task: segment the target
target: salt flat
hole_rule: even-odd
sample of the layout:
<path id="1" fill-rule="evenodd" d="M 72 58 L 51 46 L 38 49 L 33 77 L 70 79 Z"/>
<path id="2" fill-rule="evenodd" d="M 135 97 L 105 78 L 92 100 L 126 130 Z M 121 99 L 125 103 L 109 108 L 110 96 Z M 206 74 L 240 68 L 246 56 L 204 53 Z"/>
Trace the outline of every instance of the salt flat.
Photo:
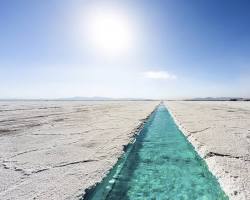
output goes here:
<path id="1" fill-rule="evenodd" d="M 75 199 L 84 192 L 85 189 L 102 179 L 110 168 L 116 163 L 117 159 L 123 152 L 123 145 L 127 145 L 138 128 L 150 114 L 159 102 L 148 101 L 140 102 L 92 102 L 70 101 L 10 101 L 6 102 L 0 101 L 0 199 Z"/>
<path id="2" fill-rule="evenodd" d="M 206 161 L 210 169 L 218 179 L 225 192 L 229 195 L 230 199 L 237 200 L 250 200 L 250 102 L 209 102 L 187 101 L 166 101 L 165 104 L 171 113 L 180 128 L 199 153 Z"/>

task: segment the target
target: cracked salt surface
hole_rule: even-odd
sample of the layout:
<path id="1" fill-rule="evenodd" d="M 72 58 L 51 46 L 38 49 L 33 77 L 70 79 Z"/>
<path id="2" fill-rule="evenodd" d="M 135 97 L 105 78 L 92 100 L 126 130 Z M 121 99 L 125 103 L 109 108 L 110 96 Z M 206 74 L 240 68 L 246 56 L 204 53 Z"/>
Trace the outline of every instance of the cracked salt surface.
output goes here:
<path id="1" fill-rule="evenodd" d="M 209 168 L 218 179 L 224 190 L 228 194 L 230 199 L 235 200 L 250 200 L 250 194 L 250 135 L 249 131 L 250 123 L 250 102 L 208 102 L 204 101 L 200 102 L 194 101 L 166 101 L 165 104 L 170 111 L 179 127 L 196 149 L 200 156 L 204 158 L 209 167 Z"/>
<path id="2" fill-rule="evenodd" d="M 23 200 L 34 199 L 77 199 L 77 196 L 83 193 L 84 189 L 94 184 L 102 179 L 110 168 L 115 164 L 118 158 L 123 153 L 123 145 L 128 144 L 136 130 L 153 110 L 158 103 L 153 101 L 137 102 L 109 102 L 54 101 L 12 101 L 6 102 L 0 101 L 0 200 L 15 199 Z"/>

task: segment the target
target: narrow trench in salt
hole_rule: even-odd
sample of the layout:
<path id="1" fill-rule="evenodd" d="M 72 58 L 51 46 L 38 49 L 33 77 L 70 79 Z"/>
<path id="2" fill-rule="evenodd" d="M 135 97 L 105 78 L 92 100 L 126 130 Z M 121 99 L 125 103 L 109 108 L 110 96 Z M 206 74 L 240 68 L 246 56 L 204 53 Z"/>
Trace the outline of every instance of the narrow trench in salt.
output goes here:
<path id="1" fill-rule="evenodd" d="M 164 105 L 160 105 L 152 114 L 138 135 L 137 135 L 133 144 L 129 144 L 126 151 L 102 182 L 92 188 L 87 190 L 85 195 L 81 198 L 88 200 L 132 200 L 159 199 L 163 200 L 167 199 L 176 200 L 183 199 L 191 200 L 195 199 L 210 200 L 223 200 L 228 198 L 221 188 L 215 177 L 209 171 L 205 162 L 196 152 L 193 147 L 178 128 Z"/>

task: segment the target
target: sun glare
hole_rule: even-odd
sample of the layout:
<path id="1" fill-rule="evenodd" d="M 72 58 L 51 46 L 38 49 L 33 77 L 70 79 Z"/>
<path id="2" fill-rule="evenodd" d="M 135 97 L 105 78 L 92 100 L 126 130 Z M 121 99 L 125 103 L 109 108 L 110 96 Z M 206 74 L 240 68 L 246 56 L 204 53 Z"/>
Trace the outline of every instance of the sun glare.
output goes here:
<path id="1" fill-rule="evenodd" d="M 127 53 L 132 46 L 133 42 L 132 28 L 127 16 L 115 10 L 105 9 L 107 10 L 101 10 L 95 9 L 97 10 L 92 10 L 88 13 L 86 23 L 86 31 L 87 35 L 86 36 L 91 45 L 93 45 L 96 50 L 101 51 L 102 54 L 109 56 L 115 56 Z"/>

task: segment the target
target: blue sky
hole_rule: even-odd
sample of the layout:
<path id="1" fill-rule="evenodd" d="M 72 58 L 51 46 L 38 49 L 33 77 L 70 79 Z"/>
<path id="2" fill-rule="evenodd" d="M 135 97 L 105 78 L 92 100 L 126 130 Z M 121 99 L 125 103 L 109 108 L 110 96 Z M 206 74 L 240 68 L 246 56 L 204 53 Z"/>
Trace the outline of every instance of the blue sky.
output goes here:
<path id="1" fill-rule="evenodd" d="M 185 98 L 215 96 L 229 96 L 250 97 L 250 2 L 246 0 L 211 0 L 207 1 L 191 0 L 153 1 L 149 0 L 105 1 L 95 1 L 45 0 L 41 1 L 25 0 L 2 0 L 0 4 L 0 98 L 50 98 L 82 96 L 131 97 L 154 98 Z M 107 14 L 100 16 L 105 19 L 111 13 L 113 18 L 118 18 L 114 23 L 114 27 L 100 31 L 102 19 L 97 22 L 97 31 L 86 34 L 94 22 L 96 8 Z M 107 54 L 111 46 L 116 54 L 111 56 Z M 126 34 L 124 34 L 128 26 L 131 42 Z M 91 43 L 98 42 L 101 37 L 101 47 Z M 110 32 L 111 37 L 103 37 Z M 124 47 L 129 43 L 130 48 Z M 117 31 L 121 25 L 121 32 Z M 92 17 L 88 18 L 89 12 Z M 119 39 L 113 41 L 114 37 Z M 110 42 L 104 40 L 108 38 Z"/>

